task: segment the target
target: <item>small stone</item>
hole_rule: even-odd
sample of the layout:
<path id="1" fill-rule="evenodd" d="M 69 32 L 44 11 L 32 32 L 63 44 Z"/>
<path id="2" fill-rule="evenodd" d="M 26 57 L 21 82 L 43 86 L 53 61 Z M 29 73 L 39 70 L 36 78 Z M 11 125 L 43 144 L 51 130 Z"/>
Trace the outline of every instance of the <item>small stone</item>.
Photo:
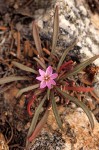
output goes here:
<path id="1" fill-rule="evenodd" d="M 42 20 L 38 20 L 37 23 L 40 28 L 43 29 L 43 21 Z"/>
<path id="2" fill-rule="evenodd" d="M 17 9 L 19 8 L 18 4 L 16 3 L 15 2 L 14 8 Z"/>
<path id="3" fill-rule="evenodd" d="M 76 108 L 76 104 L 72 103 L 71 104 L 71 108 Z"/>
<path id="4" fill-rule="evenodd" d="M 19 31 L 21 31 L 23 27 L 23 26 L 19 21 L 16 25 L 16 29 Z"/>
<path id="5" fill-rule="evenodd" d="M 88 37 L 87 36 L 86 41 L 90 46 L 92 44 L 92 40 Z"/>
<path id="6" fill-rule="evenodd" d="M 82 45 L 80 41 L 79 43 L 78 41 L 77 46 L 81 47 Z"/>
<path id="7" fill-rule="evenodd" d="M 60 17 L 60 21 L 61 19 L 60 26 L 61 28 L 66 29 L 66 27 L 70 26 L 69 20 L 68 22 L 63 15 L 61 16 Z"/>
<path id="8" fill-rule="evenodd" d="M 87 14 L 87 12 L 84 6 L 80 5 L 82 6 L 79 6 L 79 8 L 83 15 L 86 16 Z"/>
<path id="9" fill-rule="evenodd" d="M 91 30 L 91 28 L 89 29 L 90 20 L 87 18 L 84 19 L 84 20 L 86 27 L 88 27 L 89 30 Z"/>

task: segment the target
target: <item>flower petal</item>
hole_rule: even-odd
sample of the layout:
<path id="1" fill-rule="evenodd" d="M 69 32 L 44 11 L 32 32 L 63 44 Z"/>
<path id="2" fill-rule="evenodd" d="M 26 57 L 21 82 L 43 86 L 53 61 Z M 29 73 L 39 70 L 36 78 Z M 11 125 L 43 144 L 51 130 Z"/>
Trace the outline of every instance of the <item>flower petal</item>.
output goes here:
<path id="1" fill-rule="evenodd" d="M 52 73 L 52 67 L 50 65 L 46 70 L 46 75 L 51 75 Z"/>
<path id="2" fill-rule="evenodd" d="M 43 75 L 44 77 L 45 73 L 43 70 L 39 69 L 39 72 L 42 77 Z"/>
<path id="3" fill-rule="evenodd" d="M 50 76 L 52 80 L 53 79 L 57 78 L 58 75 L 59 74 L 55 73 Z"/>
<path id="4" fill-rule="evenodd" d="M 41 76 L 35 78 L 38 80 L 41 81 L 43 80 L 43 77 Z"/>
<path id="5" fill-rule="evenodd" d="M 50 80 L 50 82 L 52 85 L 56 85 L 56 82 L 54 80 Z"/>
<path id="6" fill-rule="evenodd" d="M 49 81 L 47 82 L 46 83 L 47 86 L 50 90 L 51 88 L 51 82 Z"/>
<path id="7" fill-rule="evenodd" d="M 43 80 L 40 84 L 40 88 L 45 88 L 46 86 L 46 82 L 44 81 Z"/>

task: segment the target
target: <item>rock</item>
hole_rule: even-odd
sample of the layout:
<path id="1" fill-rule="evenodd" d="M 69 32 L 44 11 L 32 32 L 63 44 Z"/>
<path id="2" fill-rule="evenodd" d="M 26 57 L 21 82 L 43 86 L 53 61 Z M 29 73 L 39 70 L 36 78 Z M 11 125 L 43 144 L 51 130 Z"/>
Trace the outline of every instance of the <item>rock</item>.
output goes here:
<path id="1" fill-rule="evenodd" d="M 46 145 L 48 145 L 47 148 L 47 150 L 52 150 L 56 149 L 63 150 L 77 150 L 81 149 L 90 150 L 98 150 L 99 146 L 99 142 L 98 144 L 99 138 L 99 124 L 93 114 L 94 124 L 94 128 L 93 130 L 90 128 L 89 121 L 86 115 L 81 108 L 76 108 L 75 111 L 70 111 L 70 108 L 65 108 L 60 106 L 59 108 L 58 106 L 58 110 L 60 113 L 62 118 L 64 118 L 63 121 L 64 127 L 64 132 L 61 132 L 58 127 L 56 123 L 55 118 L 51 109 L 47 123 L 41 133 L 39 137 L 37 137 L 34 143 L 31 148 L 31 150 L 35 150 L 39 148 L 43 150 Z M 65 111 L 65 116 L 64 114 Z"/>
<path id="2" fill-rule="evenodd" d="M 65 133 L 64 138 L 68 146 L 71 143 L 71 148 L 71 149 L 76 150 L 78 150 L 82 148 L 82 149 L 89 150 L 98 150 L 99 146 L 99 142 L 98 144 L 99 138 L 99 124 L 96 120 L 94 116 L 93 115 L 95 125 L 94 128 L 94 130 L 92 131 L 89 126 L 89 121 L 86 115 L 82 110 L 81 108 L 74 110 L 74 113 L 70 113 L 65 117 L 65 121 L 69 123 L 72 130 L 73 130 L 73 135 L 74 133 L 76 141 L 73 145 L 70 140 L 70 136 L 69 138 Z M 65 147 L 65 149 L 63 150 L 67 150 L 69 149 Z M 72 135 L 71 138 L 73 138 Z"/>
<path id="3" fill-rule="evenodd" d="M 89 11 L 87 11 L 87 7 L 84 4 L 84 2 L 80 4 L 80 2 L 72 0 L 69 2 L 66 0 L 62 2 L 61 0 L 57 0 L 57 4 L 59 7 L 59 20 L 60 32 L 59 37 L 58 46 L 57 50 L 62 49 L 61 53 L 66 47 L 64 47 L 64 40 L 61 40 L 60 42 L 60 37 L 65 36 L 66 42 L 65 40 L 65 45 L 71 43 L 73 39 L 78 38 L 79 40 L 78 42 L 80 46 L 81 47 L 79 51 L 82 57 L 81 56 L 82 60 L 83 61 L 95 55 L 98 55 L 99 53 L 99 43 L 98 38 L 99 40 L 99 35 L 98 33 L 99 29 L 95 28 L 91 21 L 91 19 L 89 15 Z M 44 23 L 42 27 L 44 27 L 43 28 L 41 32 L 44 32 L 47 28 L 52 35 L 52 31 L 53 21 L 52 22 L 53 13 L 54 12 L 50 11 L 51 17 L 49 18 L 45 17 L 49 20 L 46 20 L 47 21 L 47 25 L 46 27 Z M 99 59 L 93 62 L 97 65 L 99 65 Z M 63 32 L 62 32 L 63 30 L 65 34 L 63 36 Z M 45 19 L 42 18 L 42 20 L 45 20 Z M 49 17 L 49 12 L 48 15 Z M 81 0 L 83 1 L 85 0 Z M 40 24 L 39 26 L 41 26 Z M 47 17 L 47 14 L 46 15 Z M 73 54 L 73 51 L 72 52 Z"/>
<path id="4" fill-rule="evenodd" d="M 83 15 L 86 16 L 87 16 L 87 11 L 85 7 L 81 5 L 79 8 Z"/>

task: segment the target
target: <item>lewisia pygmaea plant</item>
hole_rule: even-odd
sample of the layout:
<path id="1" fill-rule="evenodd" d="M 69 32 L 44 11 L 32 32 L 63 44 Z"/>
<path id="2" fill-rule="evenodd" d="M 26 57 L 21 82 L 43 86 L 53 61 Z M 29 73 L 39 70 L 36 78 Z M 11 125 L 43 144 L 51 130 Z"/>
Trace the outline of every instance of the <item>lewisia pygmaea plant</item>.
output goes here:
<path id="1" fill-rule="evenodd" d="M 47 71 L 44 71 L 40 69 L 39 68 L 39 72 L 41 76 L 35 78 L 40 81 L 41 81 L 40 86 L 41 89 L 46 87 L 47 86 L 50 90 L 52 86 L 52 85 L 56 85 L 56 81 L 55 83 L 54 79 L 57 78 L 58 74 L 56 73 L 52 73 L 52 71 L 53 71 L 51 66 L 50 66 L 45 70 Z"/>
<path id="2" fill-rule="evenodd" d="M 76 91 L 88 92 L 93 90 L 93 88 L 91 87 L 78 87 L 74 85 L 76 85 L 76 81 L 75 80 L 74 84 L 70 84 L 71 82 L 70 77 L 76 75 L 81 71 L 93 61 L 99 58 L 99 54 L 98 56 L 94 56 L 83 62 L 79 64 L 73 62 L 73 60 L 65 61 L 66 56 L 70 50 L 72 50 L 75 45 L 78 41 L 76 40 L 63 52 L 62 56 L 58 59 L 56 56 L 55 51 L 58 37 L 59 25 L 58 6 L 56 6 L 54 18 L 53 36 L 52 41 L 52 48 L 51 50 L 45 49 L 42 48 L 38 30 L 38 28 L 35 22 L 33 22 L 33 36 L 36 47 L 36 51 L 33 53 L 38 57 L 33 57 L 34 65 L 34 69 L 33 67 L 31 68 L 20 63 L 15 61 L 12 61 L 12 65 L 22 70 L 29 72 L 33 74 L 33 84 L 28 87 L 22 89 L 17 93 L 16 98 L 19 98 L 22 94 L 27 93 L 29 93 L 29 91 L 32 91 L 32 98 L 29 102 L 27 106 L 27 110 L 30 116 L 32 116 L 31 107 L 34 101 L 39 99 L 41 100 L 37 108 L 36 109 L 35 113 L 31 122 L 31 125 L 28 132 L 27 137 L 27 141 L 26 146 L 28 147 L 30 142 L 35 139 L 35 138 L 41 130 L 44 125 L 45 124 L 48 117 L 49 112 L 50 108 L 52 108 L 56 121 L 58 125 L 61 130 L 64 130 L 60 116 L 57 109 L 57 104 L 55 100 L 55 95 L 60 95 L 64 100 L 69 99 L 67 100 L 71 101 L 76 104 L 83 109 L 87 116 L 88 116 L 92 129 L 94 128 L 94 123 L 93 118 L 91 113 L 87 107 L 83 102 L 78 100 L 76 97 L 71 97 L 73 96 L 69 95 L 69 90 Z M 13 81 L 26 80 L 30 80 L 30 78 L 25 76 L 10 76 L 12 77 L 8 77 L 0 79 L 0 84 L 3 84 L 8 83 Z M 40 114 L 41 114 L 41 110 L 46 100 L 47 104 L 44 108 L 44 110 L 42 118 L 38 119 Z"/>

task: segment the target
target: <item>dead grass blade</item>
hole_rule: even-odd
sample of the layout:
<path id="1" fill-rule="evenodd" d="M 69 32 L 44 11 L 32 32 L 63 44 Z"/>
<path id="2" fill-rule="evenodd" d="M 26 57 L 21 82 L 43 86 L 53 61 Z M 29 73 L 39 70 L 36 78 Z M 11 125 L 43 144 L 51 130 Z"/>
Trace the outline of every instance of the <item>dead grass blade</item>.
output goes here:
<path id="1" fill-rule="evenodd" d="M 91 96 L 93 96 L 99 103 L 99 97 L 92 91 L 90 91 Z"/>
<path id="2" fill-rule="evenodd" d="M 5 31 L 7 30 L 7 27 L 3 26 L 0 26 L 0 30 Z"/>
<path id="3" fill-rule="evenodd" d="M 30 80 L 30 78 L 28 77 L 16 76 L 8 76 L 10 77 L 5 77 L 0 79 L 0 85 L 7 83 L 13 82 L 13 81 L 26 80 Z"/>
<path id="4" fill-rule="evenodd" d="M 12 86 L 13 88 L 13 82 L 12 84 L 4 86 L 4 87 L 0 89 L 0 94 L 1 94 L 5 92 L 11 88 Z"/>
<path id="5" fill-rule="evenodd" d="M 18 68 L 25 71 L 35 73 L 33 74 L 37 74 L 39 73 L 35 70 L 22 64 L 15 61 L 12 61 L 12 64 Z"/>
<path id="6" fill-rule="evenodd" d="M 25 57 L 30 56 L 28 57 L 33 57 L 33 49 L 30 43 L 30 41 L 26 40 L 24 43 L 24 55 Z"/>
<path id="7" fill-rule="evenodd" d="M 43 57 L 43 51 L 41 45 L 41 41 L 39 36 L 38 27 L 34 21 L 33 24 L 33 36 L 37 50 L 40 57 Z"/>
<path id="8" fill-rule="evenodd" d="M 48 49 L 44 48 L 43 49 L 43 50 L 46 54 L 50 56 L 50 51 Z"/>
<path id="9" fill-rule="evenodd" d="M 39 87 L 39 84 L 34 84 L 36 85 L 29 86 L 26 88 L 24 88 L 20 90 L 19 91 L 16 96 L 16 98 L 20 97 L 23 93 L 30 91 Z"/>
<path id="10" fill-rule="evenodd" d="M 21 59 L 20 58 L 21 56 L 20 43 L 20 32 L 17 32 L 17 58 Z"/>

